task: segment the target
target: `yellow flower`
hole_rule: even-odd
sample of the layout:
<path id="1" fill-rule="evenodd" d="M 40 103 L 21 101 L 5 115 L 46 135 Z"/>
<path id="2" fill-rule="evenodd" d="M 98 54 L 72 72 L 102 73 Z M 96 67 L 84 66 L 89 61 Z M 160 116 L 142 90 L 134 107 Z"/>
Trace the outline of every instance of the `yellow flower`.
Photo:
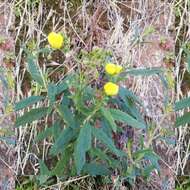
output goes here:
<path id="1" fill-rule="evenodd" d="M 111 82 L 107 82 L 104 86 L 104 89 L 105 93 L 109 96 L 113 96 L 117 95 L 119 90 L 119 86 Z"/>
<path id="2" fill-rule="evenodd" d="M 109 64 L 106 64 L 105 69 L 108 74 L 112 75 L 119 74 L 122 70 L 122 66 L 111 63 L 107 63 Z"/>
<path id="3" fill-rule="evenodd" d="M 117 74 L 121 73 L 122 69 L 123 69 L 122 66 L 118 65 L 116 65 L 116 69 L 115 74 Z"/>
<path id="4" fill-rule="evenodd" d="M 115 74 L 116 70 L 116 65 L 112 63 L 108 63 L 107 65 L 106 63 L 105 69 L 108 74 L 113 75 Z"/>
<path id="5" fill-rule="evenodd" d="M 63 45 L 63 40 L 64 42 L 63 36 L 59 33 L 58 33 L 53 32 L 49 33 L 48 37 L 48 41 L 52 48 L 56 49 L 60 49 Z"/>
<path id="6" fill-rule="evenodd" d="M 164 109 L 165 113 L 171 113 L 173 111 L 173 107 L 170 102 L 169 104 L 165 106 L 165 111 Z"/>

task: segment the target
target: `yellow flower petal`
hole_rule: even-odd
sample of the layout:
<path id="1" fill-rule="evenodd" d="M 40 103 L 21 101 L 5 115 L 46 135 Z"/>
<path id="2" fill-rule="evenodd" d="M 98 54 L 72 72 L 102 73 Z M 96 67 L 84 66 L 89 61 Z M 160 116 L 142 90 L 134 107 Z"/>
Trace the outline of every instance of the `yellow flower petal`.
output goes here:
<path id="1" fill-rule="evenodd" d="M 48 41 L 52 48 L 56 49 L 60 49 L 63 45 L 63 40 L 64 42 L 63 36 L 59 33 L 58 33 L 53 32 L 49 33 L 48 37 Z"/>
<path id="2" fill-rule="evenodd" d="M 108 63 L 107 65 L 106 63 L 105 69 L 108 74 L 113 75 L 115 74 L 116 70 L 116 65 L 112 63 Z"/>
<path id="3" fill-rule="evenodd" d="M 117 74 L 121 73 L 121 72 L 123 68 L 122 66 L 118 65 L 116 65 L 116 69 L 115 74 Z"/>
<path id="4" fill-rule="evenodd" d="M 117 95 L 119 90 L 119 86 L 111 82 L 107 82 L 104 86 L 104 89 L 105 93 L 109 96 L 113 96 Z"/>

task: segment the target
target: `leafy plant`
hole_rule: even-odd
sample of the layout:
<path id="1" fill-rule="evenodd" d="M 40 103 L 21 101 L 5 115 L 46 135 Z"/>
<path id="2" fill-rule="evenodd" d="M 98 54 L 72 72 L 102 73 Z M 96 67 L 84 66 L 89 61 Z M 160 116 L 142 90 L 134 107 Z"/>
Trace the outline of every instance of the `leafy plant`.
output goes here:
<path id="1" fill-rule="evenodd" d="M 163 70 L 159 68 L 141 69 L 129 69 L 122 73 L 122 67 L 114 66 L 110 69 L 116 69 L 117 72 L 111 72 L 111 74 L 107 71 L 102 73 L 102 69 L 113 61 L 111 52 L 100 48 L 94 48 L 91 52 L 82 51 L 75 57 L 76 65 L 76 69 L 71 73 L 66 74 L 60 81 L 55 81 L 47 77 L 49 73 L 45 73 L 41 69 L 38 64 L 39 55 L 51 56 L 51 52 L 62 50 L 63 54 L 68 53 L 71 49 L 63 47 L 59 50 L 55 50 L 50 47 L 43 50 L 39 50 L 34 53 L 26 49 L 26 53 L 27 69 L 36 85 L 38 94 L 33 94 L 32 96 L 18 102 L 15 106 L 15 111 L 25 110 L 24 114 L 16 119 L 15 127 L 25 127 L 26 124 L 31 125 L 34 121 L 41 125 L 48 125 L 48 127 L 37 134 L 36 142 L 49 138 L 53 138 L 53 144 L 49 152 L 49 156 L 57 158 L 57 164 L 49 169 L 44 160 L 39 161 L 40 167 L 39 181 L 42 185 L 50 176 L 72 176 L 84 174 L 88 174 L 93 176 L 100 175 L 110 175 L 115 171 L 132 183 L 138 175 L 148 178 L 153 169 L 159 170 L 158 162 L 159 158 L 152 149 L 145 148 L 143 143 L 139 150 L 133 150 L 132 142 L 129 138 L 125 146 L 127 151 L 120 150 L 114 141 L 113 135 L 123 130 L 121 125 L 129 126 L 137 129 L 146 131 L 148 127 L 141 116 L 138 108 L 142 105 L 140 100 L 128 89 L 118 85 L 120 81 L 125 80 L 126 75 L 142 75 L 163 74 Z M 111 85 L 105 88 L 108 81 L 116 86 Z M 63 42 L 69 41 L 65 35 Z M 50 123 L 45 123 L 45 118 L 49 119 Z M 35 106 L 39 101 L 42 106 Z"/>

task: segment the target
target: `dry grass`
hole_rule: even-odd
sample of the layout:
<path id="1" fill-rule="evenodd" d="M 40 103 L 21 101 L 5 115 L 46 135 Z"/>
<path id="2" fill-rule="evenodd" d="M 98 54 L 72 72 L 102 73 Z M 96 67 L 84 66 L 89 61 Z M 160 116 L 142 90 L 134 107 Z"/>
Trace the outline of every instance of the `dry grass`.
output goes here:
<path id="1" fill-rule="evenodd" d="M 0 189 L 12 189 L 14 186 L 14 145 L 15 139 L 13 125 L 14 127 L 14 114 L 11 109 L 11 107 L 14 102 L 14 70 L 12 62 L 6 62 L 6 56 L 12 54 L 14 55 L 14 43 L 12 39 L 12 35 L 9 31 L 12 29 L 13 21 L 13 15 L 9 7 L 9 3 L 6 1 L 0 3 L 0 36 L 1 40 L 0 45 L 0 153 L 1 151 L 0 160 Z M 13 79 L 11 84 L 11 78 Z"/>
<path id="2" fill-rule="evenodd" d="M 174 53 L 174 43 L 181 39 L 181 32 L 183 35 L 182 43 L 189 41 L 189 31 L 183 32 L 184 28 L 184 24 L 189 17 L 189 13 L 188 0 L 182 1 L 170 1 L 153 0 L 125 1 L 116 1 L 102 0 L 93 2 L 79 1 L 71 1 L 55 0 L 53 4 L 51 1 L 36 1 L 36 3 L 26 0 L 22 1 L 16 0 L 12 0 L 12 9 L 17 11 L 18 16 L 16 22 L 16 40 L 17 44 L 16 53 L 16 78 L 17 92 L 16 97 L 17 101 L 29 96 L 34 92 L 38 94 L 37 88 L 32 89 L 27 82 L 26 66 L 23 57 L 23 49 L 19 47 L 23 44 L 31 43 L 31 40 L 35 39 L 37 49 L 46 42 L 46 37 L 48 32 L 52 30 L 66 32 L 71 36 L 75 54 L 81 47 L 90 51 L 94 45 L 112 50 L 114 54 L 114 61 L 122 64 L 125 68 L 130 67 L 166 67 L 162 60 L 167 52 L 159 49 L 159 53 L 153 59 L 150 50 L 156 54 L 160 38 L 163 37 L 170 40 L 172 44 L 170 51 Z M 167 114 L 163 111 L 164 107 L 163 102 L 163 89 L 158 77 L 151 76 L 147 78 L 141 77 L 131 78 L 124 84 L 134 91 L 143 101 L 147 109 L 143 110 L 143 114 L 151 120 L 151 122 L 156 123 L 155 135 L 160 135 L 162 127 L 166 125 L 169 130 L 173 127 L 174 117 L 172 114 Z M 33 142 L 39 128 L 35 123 L 29 127 L 21 128 L 17 130 L 17 144 L 16 149 L 18 156 L 16 167 L 16 172 L 20 175 L 30 174 L 35 175 L 39 172 L 39 153 L 42 153 L 42 159 L 46 158 L 49 148 L 53 142 L 46 140 L 40 145 Z M 163 158 L 163 172 L 170 171 L 168 175 L 173 181 L 170 183 L 174 183 L 173 175 L 178 174 L 179 170 L 183 174 L 189 155 L 188 149 L 190 145 L 185 139 L 189 133 L 187 125 L 175 132 L 178 136 L 176 149 L 177 153 L 177 159 L 171 152 L 171 157 L 177 160 L 170 163 Z M 185 70 L 180 70 L 182 55 L 182 51 L 180 48 L 176 55 L 176 63 L 175 68 L 172 68 L 172 72 L 176 79 L 176 92 L 171 88 L 169 92 L 171 96 L 170 103 L 174 103 L 176 96 L 179 100 L 183 95 L 181 87 Z M 141 188 L 146 188 L 159 189 L 162 184 L 162 181 L 155 172 L 150 183 L 151 188 L 145 184 L 141 187 L 136 186 L 136 189 Z M 179 23 L 176 28 L 176 37 L 174 40 L 174 14 L 173 10 L 174 6 L 179 6 L 181 11 Z M 146 36 L 145 33 L 150 26 L 155 28 L 157 32 L 152 32 Z M 169 153 L 175 147 L 161 144 L 167 149 Z M 153 146 L 153 139 L 147 141 L 147 146 Z M 70 181 L 57 183 L 57 188 L 60 189 L 61 184 L 69 183 Z M 42 63 L 41 67 L 42 71 L 46 71 L 46 65 Z M 71 72 L 75 66 L 73 63 L 68 68 Z M 120 187 L 121 183 L 116 180 L 114 185 Z M 158 140 L 155 147 L 159 147 L 160 143 Z M 55 70 L 60 70 L 58 66 Z M 48 12 L 45 6 L 49 8 Z M 62 78 L 63 74 L 61 74 L 60 79 Z M 138 137 L 138 134 L 134 134 Z"/>
<path id="3" fill-rule="evenodd" d="M 183 50 L 182 46 L 189 43 L 190 38 L 189 33 L 189 18 L 190 14 L 189 9 L 189 2 L 190 1 L 187 0 L 183 1 L 177 1 L 175 2 L 176 12 L 177 13 L 176 18 L 176 40 L 175 38 L 176 44 L 176 99 L 178 100 L 182 98 L 190 95 L 188 91 L 189 87 L 188 81 L 185 77 L 186 69 L 184 59 Z M 190 154 L 189 150 L 190 146 L 189 135 L 189 126 L 187 125 L 184 127 L 180 127 L 177 132 L 178 138 L 176 149 L 177 153 L 177 166 L 176 170 L 179 175 L 189 175 L 190 173 L 188 172 L 189 164 L 189 158 Z M 179 114 L 180 115 L 184 114 L 182 110 Z"/>

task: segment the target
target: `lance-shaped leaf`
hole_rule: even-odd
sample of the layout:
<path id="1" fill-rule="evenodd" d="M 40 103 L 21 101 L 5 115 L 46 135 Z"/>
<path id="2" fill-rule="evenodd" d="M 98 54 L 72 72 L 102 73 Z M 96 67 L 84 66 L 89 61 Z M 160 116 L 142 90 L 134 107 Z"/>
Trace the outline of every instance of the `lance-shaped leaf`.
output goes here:
<path id="1" fill-rule="evenodd" d="M 50 150 L 50 154 L 56 155 L 57 153 L 62 152 L 64 151 L 66 147 L 70 144 L 71 141 L 75 139 L 77 134 L 77 130 L 74 130 L 70 127 L 65 127 L 67 128 L 63 129 L 58 138 L 55 142 L 53 146 L 52 146 Z"/>
<path id="2" fill-rule="evenodd" d="M 160 67 L 154 67 L 152 68 L 147 68 L 143 69 L 145 68 L 135 69 L 137 68 L 133 69 L 130 69 L 125 72 L 126 75 L 130 75 L 139 76 L 137 75 L 144 76 L 149 76 L 151 75 L 163 73 L 164 70 Z"/>
<path id="3" fill-rule="evenodd" d="M 40 133 L 36 136 L 35 141 L 38 141 L 36 142 L 43 140 L 49 136 L 51 136 L 53 132 L 52 133 L 53 129 L 52 127 L 44 129 L 42 132 L 38 132 Z"/>
<path id="4" fill-rule="evenodd" d="M 32 111 L 27 112 L 22 116 L 18 118 L 17 119 L 15 125 L 17 127 L 22 126 L 28 123 L 32 123 L 33 121 L 38 120 L 47 115 L 48 111 L 48 108 L 46 107 L 42 107 L 44 108 L 38 108 L 30 110 Z"/>
<path id="5" fill-rule="evenodd" d="M 188 98 L 185 98 L 175 103 L 175 111 L 177 111 L 185 108 L 190 107 L 190 97 L 186 97 Z"/>
<path id="6" fill-rule="evenodd" d="M 68 85 L 64 79 L 62 82 L 57 85 L 57 89 L 56 94 L 59 94 L 66 90 L 68 87 Z"/>
<path id="7" fill-rule="evenodd" d="M 57 110 L 61 117 L 66 123 L 68 126 L 74 129 L 78 127 L 79 127 L 75 119 L 74 115 L 69 108 L 68 105 L 66 105 L 62 103 L 58 108 Z"/>
<path id="8" fill-rule="evenodd" d="M 27 60 L 28 65 L 27 63 L 27 69 L 28 71 L 31 75 L 32 79 L 36 81 L 39 85 L 44 86 L 44 82 L 42 76 L 41 72 L 40 74 L 40 69 L 38 65 L 34 62 L 35 58 L 36 57 L 30 56 L 29 57 L 28 55 Z"/>
<path id="9" fill-rule="evenodd" d="M 99 161 L 99 159 L 103 161 L 103 162 L 107 161 L 109 166 L 112 168 L 115 168 L 113 169 L 120 167 L 121 161 L 122 160 L 115 159 L 111 157 L 105 152 L 98 148 L 94 148 L 90 150 L 90 153 L 93 157 L 94 160 L 96 157 L 96 161 L 98 159 Z"/>
<path id="10" fill-rule="evenodd" d="M 40 101 L 44 99 L 44 97 L 42 96 L 31 96 L 27 98 L 22 100 L 15 104 L 15 111 L 17 111 L 25 108 Z"/>
<path id="11" fill-rule="evenodd" d="M 67 89 L 69 88 L 69 84 L 73 82 L 72 81 L 74 78 L 74 74 L 71 74 L 67 76 L 61 81 L 57 84 L 57 94 L 56 92 L 57 95 L 63 92 Z"/>
<path id="12" fill-rule="evenodd" d="M 176 123 L 176 127 L 178 127 L 186 124 L 190 124 L 190 112 L 185 113 L 183 116 L 177 118 L 176 121 L 175 125 Z"/>
<path id="13" fill-rule="evenodd" d="M 110 109 L 110 111 L 114 119 L 114 120 L 118 121 L 123 122 L 133 127 L 138 128 L 146 128 L 146 125 L 143 123 L 138 121 L 132 117 L 128 114 L 119 110 L 115 109 Z"/>
<path id="14" fill-rule="evenodd" d="M 117 131 L 117 127 L 111 113 L 110 113 L 109 109 L 103 108 L 102 106 L 101 111 L 101 113 L 109 123 L 113 131 L 116 132 Z"/>
<path id="15" fill-rule="evenodd" d="M 96 163 L 87 163 L 89 164 L 85 164 L 84 168 L 84 172 L 90 174 L 91 176 L 95 176 L 99 175 L 103 176 L 107 175 L 111 175 L 111 171 L 106 167 L 107 166 L 102 164 Z"/>
<path id="16" fill-rule="evenodd" d="M 38 134 L 35 139 L 36 142 L 41 141 L 50 136 L 53 136 L 55 140 L 56 139 L 59 137 L 61 130 L 61 124 L 59 120 L 55 122 L 52 126 L 47 128 L 40 132 Z"/>
<path id="17" fill-rule="evenodd" d="M 72 156 L 72 151 L 71 147 L 66 148 L 65 150 L 62 154 L 60 160 L 58 160 L 58 162 L 56 164 L 55 168 L 53 168 L 52 172 L 51 170 L 51 174 L 52 176 L 56 175 L 59 176 L 63 176 L 63 174 L 67 171 L 69 164 L 68 164 L 70 159 Z"/>
<path id="18" fill-rule="evenodd" d="M 74 156 L 77 172 L 77 174 L 80 174 L 83 167 L 86 161 L 86 152 L 91 148 L 92 134 L 92 128 L 90 124 L 86 123 L 81 129 L 77 140 L 75 149 Z"/>
<path id="19" fill-rule="evenodd" d="M 57 91 L 56 85 L 55 85 L 51 83 L 49 84 L 48 85 L 48 98 L 50 102 L 50 104 L 53 104 L 54 103 L 56 99 L 56 95 Z"/>
<path id="20" fill-rule="evenodd" d="M 46 182 L 47 180 L 51 175 L 50 171 L 49 170 L 44 162 L 45 161 L 39 160 L 40 170 L 40 176 L 39 174 L 37 179 L 39 180 L 40 184 L 42 184 Z"/>
<path id="21" fill-rule="evenodd" d="M 137 106 L 137 103 L 141 105 L 143 107 L 144 107 L 142 103 L 140 101 L 140 99 L 139 99 L 130 91 L 126 88 L 122 88 L 121 86 L 119 93 L 119 96 L 115 99 L 117 103 L 117 105 L 121 108 L 119 109 L 129 114 L 133 117 L 137 119 L 138 121 L 143 122 L 144 122 L 144 121 L 141 115 Z"/>
<path id="22" fill-rule="evenodd" d="M 119 151 L 115 146 L 111 138 L 107 136 L 107 135 L 101 128 L 97 128 L 93 127 L 92 130 L 93 135 L 100 141 L 110 149 L 110 151 L 111 151 L 115 154 L 119 156 L 121 156 L 121 153 Z"/>

